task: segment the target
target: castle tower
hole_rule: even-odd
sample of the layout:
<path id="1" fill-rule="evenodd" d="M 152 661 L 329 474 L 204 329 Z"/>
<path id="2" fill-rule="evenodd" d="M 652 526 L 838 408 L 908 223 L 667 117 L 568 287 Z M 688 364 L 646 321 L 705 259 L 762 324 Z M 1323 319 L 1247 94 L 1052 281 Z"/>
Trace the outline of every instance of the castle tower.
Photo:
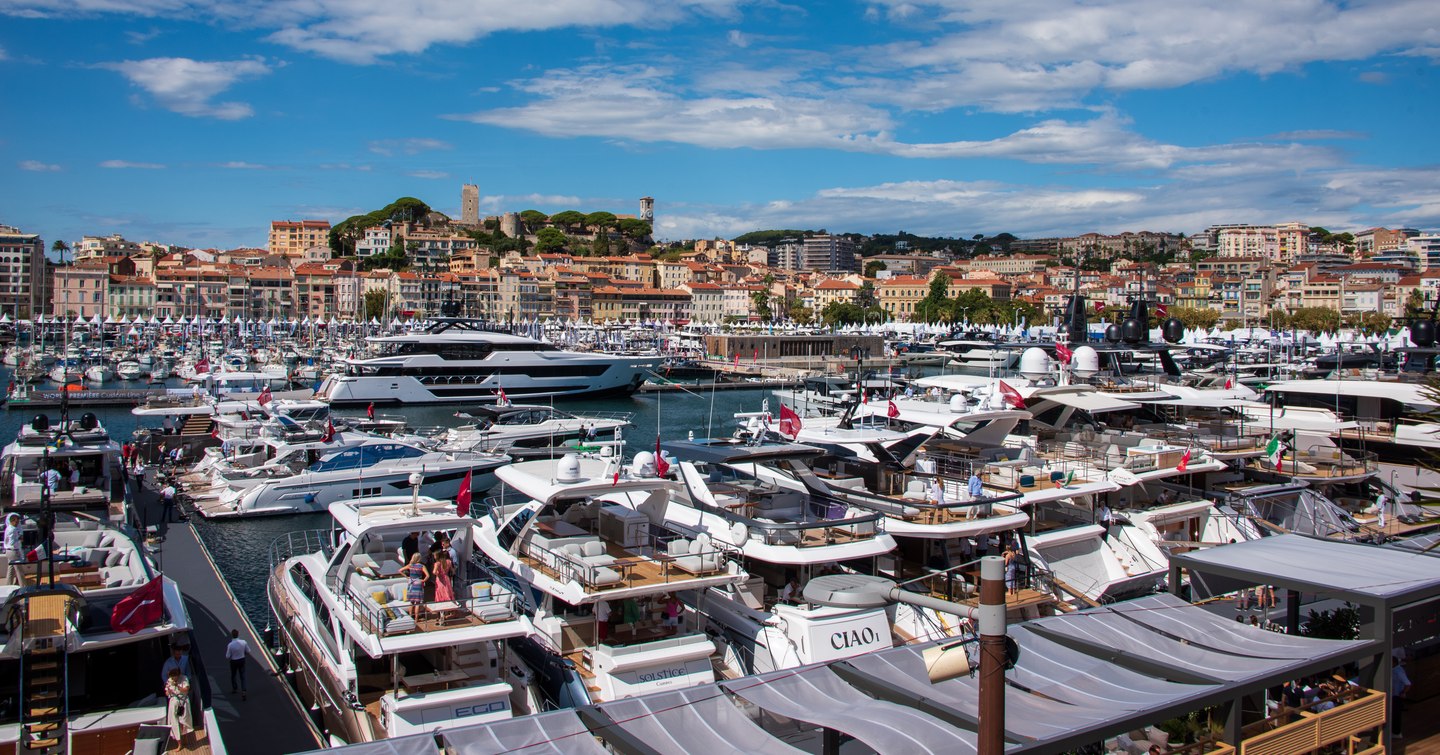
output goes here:
<path id="1" fill-rule="evenodd" d="M 640 207 L 639 218 L 649 223 L 653 226 L 654 222 L 654 199 L 649 196 L 640 198 Z"/>
<path id="2" fill-rule="evenodd" d="M 519 213 L 515 212 L 506 212 L 501 216 L 499 227 L 502 234 L 508 238 L 517 238 L 522 235 L 522 225 Z"/>
<path id="3" fill-rule="evenodd" d="M 461 217 L 461 222 L 467 225 L 478 226 L 480 222 L 479 213 L 479 198 L 478 185 L 472 184 L 464 184 L 462 188 Z"/>

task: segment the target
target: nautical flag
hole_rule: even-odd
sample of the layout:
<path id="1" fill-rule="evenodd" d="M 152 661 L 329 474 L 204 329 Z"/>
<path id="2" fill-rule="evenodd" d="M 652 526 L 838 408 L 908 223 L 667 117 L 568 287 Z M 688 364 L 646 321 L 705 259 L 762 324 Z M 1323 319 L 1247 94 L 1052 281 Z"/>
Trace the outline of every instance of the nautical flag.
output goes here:
<path id="1" fill-rule="evenodd" d="M 1265 456 L 1275 468 L 1280 468 L 1285 449 L 1285 445 L 1279 440 L 1279 435 L 1274 435 L 1270 440 L 1265 448 Z"/>
<path id="2" fill-rule="evenodd" d="M 322 442 L 328 443 L 333 441 L 336 432 L 332 420 L 327 419 L 327 423 L 325 432 L 322 438 Z"/>
<path id="3" fill-rule="evenodd" d="M 1095 301 L 1095 310 L 1097 314 L 1103 311 L 1106 305 L 1105 302 L 1099 301 Z"/>
<path id="4" fill-rule="evenodd" d="M 1165 304 L 1161 304 L 1157 303 L 1155 307 L 1156 314 L 1160 317 L 1166 317 L 1168 314 L 1168 308 Z"/>
<path id="5" fill-rule="evenodd" d="M 781 404 L 780 413 L 779 430 L 782 435 L 786 435 L 794 438 L 801 429 L 803 424 L 799 416 L 791 409 L 787 405 Z"/>
<path id="6" fill-rule="evenodd" d="M 1075 472 L 1072 468 L 1072 470 L 1068 471 L 1064 480 L 1063 487 L 1069 487 L 1073 481 L 1075 476 Z"/>
<path id="7" fill-rule="evenodd" d="M 164 617 L 163 577 L 157 576 L 116 603 L 111 616 L 111 627 L 113 631 L 134 634 Z"/>
<path id="8" fill-rule="evenodd" d="M 734 355 L 734 369 L 738 369 L 739 364 L 740 356 L 737 351 Z"/>
<path id="9" fill-rule="evenodd" d="M 1001 397 L 1015 409 L 1023 409 L 1025 405 L 1024 399 L 1018 391 L 1002 380 L 998 381 Z"/>
<path id="10" fill-rule="evenodd" d="M 668 474 L 670 467 L 669 463 L 664 459 L 661 450 L 661 442 L 658 433 L 656 437 L 655 458 L 655 466 L 657 475 L 663 477 Z"/>
<path id="11" fill-rule="evenodd" d="M 1176 468 L 1178 472 L 1184 473 L 1186 470 L 1191 457 L 1191 451 L 1187 448 L 1181 458 Z"/>
<path id="12" fill-rule="evenodd" d="M 498 398 L 497 403 L 498 406 L 508 406 L 510 402 L 502 386 L 497 391 Z"/>
<path id="13" fill-rule="evenodd" d="M 1058 359 L 1063 363 L 1068 364 L 1072 361 L 1073 353 L 1065 344 L 1057 342 L 1055 345 L 1055 352 Z"/>
<path id="14" fill-rule="evenodd" d="M 758 347 L 753 350 L 752 357 L 752 364 L 758 363 Z"/>
<path id="15" fill-rule="evenodd" d="M 1233 380 L 1231 377 L 1227 377 L 1224 387 L 1225 390 L 1231 390 L 1233 387 Z"/>
<path id="16" fill-rule="evenodd" d="M 196 362 L 194 368 L 196 373 L 204 373 L 209 371 L 209 364 L 208 359 L 202 357 L 199 361 Z"/>
<path id="17" fill-rule="evenodd" d="M 862 396 L 861 401 L 862 405 L 868 404 L 868 390 L 862 390 Z"/>
<path id="18" fill-rule="evenodd" d="M 617 486 L 620 478 L 620 472 L 617 468 L 613 475 L 612 482 L 612 486 Z"/>
<path id="19" fill-rule="evenodd" d="M 897 406 L 892 399 L 888 401 L 887 416 L 890 418 L 897 418 L 900 413 Z"/>
<path id="20" fill-rule="evenodd" d="M 273 400 L 272 391 L 268 385 L 262 389 L 257 398 L 257 402 L 260 406 L 264 407 Z"/>
<path id="21" fill-rule="evenodd" d="M 457 513 L 460 517 L 468 516 L 472 499 L 472 478 L 473 470 L 468 470 L 456 495 Z"/>

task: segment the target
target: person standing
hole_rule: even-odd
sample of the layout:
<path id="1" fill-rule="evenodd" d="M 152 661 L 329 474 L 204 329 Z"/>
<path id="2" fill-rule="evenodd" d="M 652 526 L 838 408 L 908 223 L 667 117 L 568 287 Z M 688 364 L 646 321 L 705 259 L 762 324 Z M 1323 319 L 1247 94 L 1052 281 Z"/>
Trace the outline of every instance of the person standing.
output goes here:
<path id="1" fill-rule="evenodd" d="M 173 435 L 175 431 L 175 421 L 168 415 L 164 417 L 162 422 L 163 434 L 166 435 Z"/>
<path id="2" fill-rule="evenodd" d="M 187 648 L 181 645 L 171 645 L 171 657 L 166 660 L 161 669 L 162 686 L 167 682 L 172 672 L 177 671 L 188 678 L 189 668 Z"/>
<path id="3" fill-rule="evenodd" d="M 1390 694 L 1391 706 L 1391 725 L 1392 737 L 1396 739 L 1403 738 L 1403 714 L 1406 702 L 1406 697 L 1411 687 L 1411 681 L 1402 663 L 1401 650 L 1392 651 L 1392 676 Z"/>
<path id="4" fill-rule="evenodd" d="M 977 500 L 983 497 L 983 482 L 977 470 L 973 470 L 967 484 L 967 489 L 971 500 Z"/>
<path id="5" fill-rule="evenodd" d="M 402 539 L 401 548 L 401 555 L 403 564 L 409 564 L 413 556 L 417 555 L 420 551 L 420 535 L 418 531 L 410 533 Z"/>
<path id="6" fill-rule="evenodd" d="M 81 478 L 79 464 L 72 460 L 69 464 L 69 472 L 68 479 L 69 489 L 73 491 L 79 488 L 80 479 Z"/>
<path id="7" fill-rule="evenodd" d="M 1114 523 L 1114 515 L 1107 503 L 1102 503 L 1097 513 L 1099 523 L 1103 529 L 1102 539 L 1108 540 L 1109 533 L 1111 528 Z"/>
<path id="8" fill-rule="evenodd" d="M 1018 570 L 1019 566 L 1018 559 L 1018 555 L 1012 547 L 1007 544 L 1003 552 L 1004 564 L 1004 577 L 1006 587 L 1010 594 L 1017 595 L 1019 590 Z"/>
<path id="9" fill-rule="evenodd" d="M 7 516 L 3 536 L 3 545 L 4 553 L 12 564 L 25 561 L 22 547 L 23 525 L 20 515 L 16 513 L 11 513 Z"/>
<path id="10" fill-rule="evenodd" d="M 603 642 L 608 639 L 610 628 L 611 609 L 608 601 L 602 599 L 596 603 L 594 614 L 597 624 L 597 637 L 598 641 Z"/>
<path id="11" fill-rule="evenodd" d="M 421 616 L 421 607 L 424 601 L 425 593 L 425 585 L 429 578 L 429 572 L 421 562 L 421 555 L 417 552 L 411 556 L 407 565 L 401 568 L 407 578 L 407 599 L 410 604 L 412 617 L 417 623 L 417 627 Z"/>
<path id="12" fill-rule="evenodd" d="M 225 656 L 229 663 L 231 677 L 232 693 L 239 691 L 243 699 L 248 699 L 248 694 L 246 682 L 246 657 L 248 653 L 248 643 L 239 637 L 239 629 L 232 629 L 231 638 L 225 649 Z"/>
<path id="13" fill-rule="evenodd" d="M 183 750 L 188 748 L 187 737 L 194 728 L 190 715 L 190 685 L 184 674 L 178 669 L 172 669 L 167 676 L 164 690 L 168 701 L 167 712 L 167 723 L 171 731 L 171 735 Z"/>
<path id="14" fill-rule="evenodd" d="M 1376 500 L 1377 516 L 1377 523 L 1379 528 L 1383 531 L 1387 524 L 1389 501 L 1389 497 L 1382 488 Z"/>

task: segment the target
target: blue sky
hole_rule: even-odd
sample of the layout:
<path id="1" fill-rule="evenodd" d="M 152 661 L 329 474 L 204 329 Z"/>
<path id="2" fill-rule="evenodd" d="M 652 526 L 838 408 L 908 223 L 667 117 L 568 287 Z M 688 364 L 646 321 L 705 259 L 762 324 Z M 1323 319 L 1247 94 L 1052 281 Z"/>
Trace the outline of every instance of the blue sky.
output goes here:
<path id="1" fill-rule="evenodd" d="M 343 218 L 409 194 L 457 216 L 461 183 L 479 183 L 484 211 L 603 209 L 632 214 L 641 195 L 656 197 L 657 237 L 715 237 L 774 227 L 951 235 L 1008 232 L 1026 236 L 1147 229 L 1192 232 L 1212 223 L 1302 221 L 1335 229 L 1387 226 L 1440 227 L 1440 82 L 1440 3 L 1429 0 L 1382 2 L 1166 0 L 960 0 L 797 3 L 732 0 L 553 0 L 528 3 L 495 0 L 0 0 L 0 221 L 53 239 L 108 234 L 201 247 L 263 246 L 270 219 Z"/>

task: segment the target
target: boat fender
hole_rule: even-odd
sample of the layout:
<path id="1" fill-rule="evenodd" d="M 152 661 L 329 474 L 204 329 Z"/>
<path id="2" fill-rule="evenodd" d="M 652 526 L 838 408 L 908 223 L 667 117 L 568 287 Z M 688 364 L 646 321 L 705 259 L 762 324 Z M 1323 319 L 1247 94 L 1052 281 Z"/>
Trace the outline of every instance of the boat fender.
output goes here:
<path id="1" fill-rule="evenodd" d="M 743 523 L 737 522 L 732 525 L 730 533 L 732 543 L 737 546 L 743 546 L 748 540 L 750 535 L 749 528 Z"/>

